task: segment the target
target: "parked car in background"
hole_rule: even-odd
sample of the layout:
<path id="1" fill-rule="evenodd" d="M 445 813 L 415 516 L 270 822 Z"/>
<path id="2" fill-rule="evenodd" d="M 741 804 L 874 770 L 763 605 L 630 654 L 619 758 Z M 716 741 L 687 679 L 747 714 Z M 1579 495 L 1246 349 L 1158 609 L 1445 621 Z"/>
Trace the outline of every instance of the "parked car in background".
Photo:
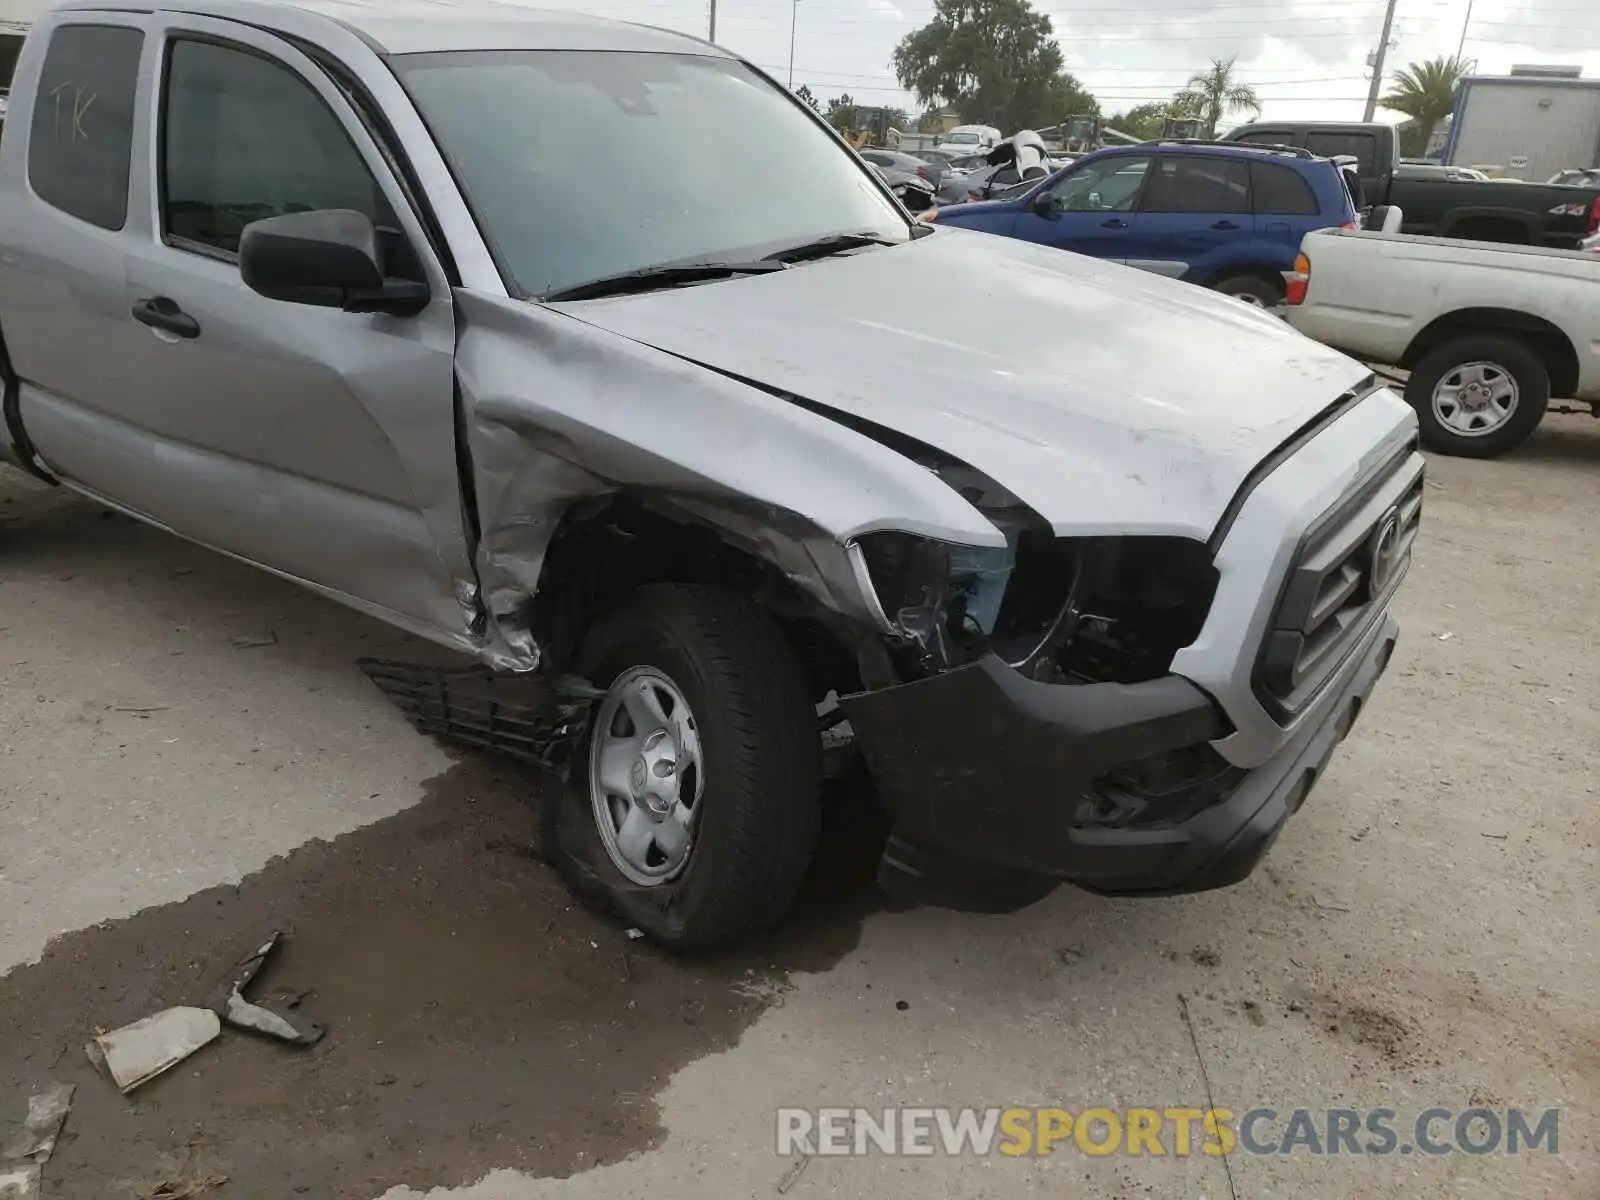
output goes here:
<path id="1" fill-rule="evenodd" d="M 915 152 L 915 157 L 919 158 L 930 165 L 946 168 L 958 158 L 967 157 L 954 152 L 934 149 L 920 149 Z"/>
<path id="2" fill-rule="evenodd" d="M 1354 224 L 1357 214 L 1353 200 L 1336 164 L 1303 151 L 1215 143 L 1159 142 L 1097 151 L 1013 198 L 938 209 L 935 222 L 1022 239 L 1111 260 L 1216 289 L 1263 308 L 1281 304 L 1285 294 L 1283 273 L 1293 269 L 1302 236 L 1313 229 Z"/>
<path id="3" fill-rule="evenodd" d="M 1573 168 L 1563 170 L 1550 177 L 1545 183 L 1552 185 L 1571 186 L 1600 186 L 1600 168 L 1587 168 L 1583 169 Z"/>
<path id="4" fill-rule="evenodd" d="M 884 180 L 899 201 L 911 212 L 920 213 L 932 208 L 937 202 L 936 189 L 928 180 L 916 174 L 893 167 L 885 167 L 869 162 L 869 168 Z"/>
<path id="5" fill-rule="evenodd" d="M 1224 140 L 1257 144 L 1281 144 L 1305 148 L 1319 155 L 1349 155 L 1358 160 L 1366 204 L 1401 208 L 1403 233 L 1571 249 L 1600 226 L 1600 182 L 1591 182 L 1581 187 L 1471 178 L 1425 178 L 1401 173 L 1397 136 L 1393 127 L 1380 123 L 1258 122 L 1228 131 Z"/>
<path id="6" fill-rule="evenodd" d="M 1322 231 L 1304 240 L 1297 283 L 1290 298 L 1288 321 L 1307 336 L 1363 359 L 1409 369 L 1406 398 L 1417 412 L 1424 445 L 1440 453 L 1483 458 L 1500 455 L 1522 443 L 1543 419 L 1552 395 L 1600 406 L 1600 259 L 1591 254 L 1412 236 Z"/>
<path id="7" fill-rule="evenodd" d="M 949 159 L 947 165 L 947 172 L 967 172 L 983 168 L 988 164 L 988 151 L 982 153 L 966 154 L 958 155 Z"/>
<path id="8" fill-rule="evenodd" d="M 864 160 L 878 167 L 923 178 L 936 188 L 944 171 L 943 163 L 932 163 L 920 157 L 901 152 L 873 147 L 866 147 L 858 151 Z"/>
<path id="9" fill-rule="evenodd" d="M 956 127 L 943 136 L 934 149 L 958 153 L 973 153 L 986 152 L 1004 140 L 1004 136 L 998 128 L 984 125 L 962 125 Z"/>
<path id="10" fill-rule="evenodd" d="M 986 200 L 1010 193 L 1019 185 L 1043 178 L 1058 168 L 1052 164 L 1042 138 L 1036 131 L 1022 130 L 990 150 L 981 160 L 982 165 L 972 171 L 949 176 L 939 189 L 939 203 L 956 204 Z"/>

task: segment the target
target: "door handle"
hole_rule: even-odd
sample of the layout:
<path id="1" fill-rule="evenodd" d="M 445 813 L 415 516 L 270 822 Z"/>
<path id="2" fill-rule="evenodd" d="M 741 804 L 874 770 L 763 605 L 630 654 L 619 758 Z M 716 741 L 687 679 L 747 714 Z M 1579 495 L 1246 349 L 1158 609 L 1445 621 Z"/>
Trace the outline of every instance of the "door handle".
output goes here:
<path id="1" fill-rule="evenodd" d="M 1126 229 L 1128 226 L 1128 222 L 1120 218 L 1112 218 L 1102 222 L 1102 228 L 1115 229 Z"/>
<path id="2" fill-rule="evenodd" d="M 137 301 L 132 307 L 131 313 L 135 319 L 148 327 L 170 333 L 180 338 L 191 339 L 198 337 L 201 331 L 198 321 L 183 312 L 179 305 L 169 297 L 158 296 Z"/>
<path id="3" fill-rule="evenodd" d="M 1224 219 L 1213 224 L 1211 228 L 1215 230 L 1221 230 L 1225 231 L 1238 230 L 1240 226 L 1229 220 Z"/>

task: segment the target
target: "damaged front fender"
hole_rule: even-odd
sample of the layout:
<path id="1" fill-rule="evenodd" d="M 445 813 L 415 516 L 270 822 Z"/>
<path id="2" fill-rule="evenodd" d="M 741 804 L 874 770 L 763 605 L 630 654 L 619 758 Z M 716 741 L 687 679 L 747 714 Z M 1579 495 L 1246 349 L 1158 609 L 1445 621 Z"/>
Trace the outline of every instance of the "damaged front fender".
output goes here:
<path id="1" fill-rule="evenodd" d="M 718 529 L 727 540 L 764 560 L 828 610 L 890 632 L 850 544 L 867 533 L 890 529 L 961 545 L 1002 548 L 1007 540 L 986 516 L 936 475 L 894 450 L 815 412 L 671 355 L 604 331 L 582 320 L 583 304 L 553 307 L 463 292 L 457 295 L 459 330 L 456 368 L 470 488 L 477 515 L 476 565 L 486 618 L 480 657 L 495 669 L 525 671 L 538 667 L 542 650 L 531 612 L 552 540 L 572 506 L 629 495 L 652 507 L 689 515 Z"/>

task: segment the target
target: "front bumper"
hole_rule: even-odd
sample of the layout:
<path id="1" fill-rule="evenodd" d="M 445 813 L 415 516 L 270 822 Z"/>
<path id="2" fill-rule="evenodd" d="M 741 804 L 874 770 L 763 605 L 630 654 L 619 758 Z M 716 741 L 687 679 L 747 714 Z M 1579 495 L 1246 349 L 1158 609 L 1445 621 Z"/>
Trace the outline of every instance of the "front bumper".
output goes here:
<path id="1" fill-rule="evenodd" d="M 1226 738 L 1231 728 L 1216 703 L 1201 689 L 1178 675 L 1138 685 L 1050 685 L 1027 680 L 994 656 L 930 679 L 851 697 L 844 704 L 853 732 L 892 817 L 894 831 L 880 868 L 880 883 L 901 898 L 977 911 L 1007 911 L 1034 901 L 1063 879 L 1103 893 L 1155 895 L 1200 891 L 1233 884 L 1250 874 L 1323 773 L 1335 748 L 1345 738 L 1389 662 L 1398 634 L 1397 622 L 1384 612 L 1352 654 L 1326 703 L 1263 763 L 1222 778 L 1222 788 L 1202 807 L 1177 818 L 1114 828 L 1085 817 L 1084 800 L 1109 770 Z"/>

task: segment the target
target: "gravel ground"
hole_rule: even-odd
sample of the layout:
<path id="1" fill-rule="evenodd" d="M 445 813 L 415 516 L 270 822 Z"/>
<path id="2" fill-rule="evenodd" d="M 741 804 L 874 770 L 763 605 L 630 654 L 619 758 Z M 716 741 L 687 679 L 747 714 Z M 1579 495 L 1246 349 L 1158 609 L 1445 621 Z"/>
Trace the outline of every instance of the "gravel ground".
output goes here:
<path id="1" fill-rule="evenodd" d="M 358 654 L 409 654 L 409 640 L 272 579 L 8 474 L 0 479 L 0 1124 L 0 1142 L 46 1077 L 80 1085 L 67 1132 L 46 1171 L 46 1195 L 114 1200 L 167 1196 L 408 1198 L 436 1194 L 487 1199 L 730 1195 L 976 1197 L 1582 1197 L 1600 1194 L 1596 786 L 1600 771 L 1596 638 L 1600 422 L 1557 416 L 1512 460 L 1431 463 L 1424 541 L 1400 608 L 1405 634 L 1393 668 L 1329 776 L 1251 880 L 1222 894 L 1122 903 L 1066 890 L 1005 919 L 884 909 L 869 885 L 878 824 L 855 795 L 837 795 L 827 855 L 794 922 L 760 950 L 720 961 L 674 963 L 574 905 L 534 855 L 529 780 L 500 764 L 448 752 L 411 732 L 353 666 Z M 1208 1091 L 1222 1108 L 1395 1108 L 1561 1108 L 1557 1155 L 1114 1157 L 780 1159 L 773 1150 L 774 1109 L 782 1105 L 1206 1106 Z M 229 1034 L 127 1101 L 91 1072 L 80 1045 L 93 1032 L 199 996 L 266 931 L 291 932 L 262 989 L 294 992 L 331 1033 L 307 1052 Z"/>

